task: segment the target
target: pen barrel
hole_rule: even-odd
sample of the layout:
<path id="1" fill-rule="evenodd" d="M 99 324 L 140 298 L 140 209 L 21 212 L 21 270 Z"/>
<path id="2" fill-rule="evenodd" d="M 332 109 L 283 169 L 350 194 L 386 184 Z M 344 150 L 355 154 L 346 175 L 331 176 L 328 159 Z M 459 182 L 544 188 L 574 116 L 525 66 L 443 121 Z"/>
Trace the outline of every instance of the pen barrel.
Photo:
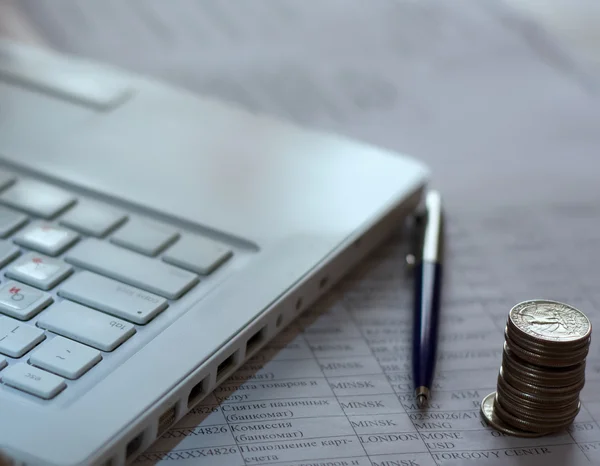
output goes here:
<path id="1" fill-rule="evenodd" d="M 442 267 L 441 263 L 424 261 L 416 265 L 414 284 L 415 288 L 414 293 L 415 300 L 414 305 L 413 342 L 412 365 L 415 388 L 422 386 L 430 388 L 432 383 L 436 360 L 439 320 L 439 314 L 441 295 Z"/>

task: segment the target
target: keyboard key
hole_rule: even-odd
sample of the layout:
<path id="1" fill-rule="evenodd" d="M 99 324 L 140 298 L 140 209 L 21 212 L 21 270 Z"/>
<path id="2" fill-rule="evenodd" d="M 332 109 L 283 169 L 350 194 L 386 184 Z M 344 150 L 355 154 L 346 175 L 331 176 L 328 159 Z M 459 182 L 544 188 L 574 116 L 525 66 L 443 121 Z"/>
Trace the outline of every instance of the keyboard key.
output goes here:
<path id="1" fill-rule="evenodd" d="M 8 317 L 0 316 L 0 353 L 11 357 L 18 358 L 22 356 L 42 341 L 45 337 L 44 332 L 32 325 L 28 325 Z"/>
<path id="2" fill-rule="evenodd" d="M 171 229 L 158 225 L 148 223 L 138 220 L 131 220 L 113 234 L 110 241 L 118 245 L 149 256 L 155 256 L 161 251 L 178 238 L 178 233 Z"/>
<path id="3" fill-rule="evenodd" d="M 22 320 L 29 320 L 53 302 L 53 298 L 48 294 L 26 285 L 13 281 L 8 281 L 0 290 L 0 312 L 15 318 Z"/>
<path id="4" fill-rule="evenodd" d="M 54 375 L 23 362 L 10 366 L 1 373 L 2 380 L 5 384 L 39 397 L 45 399 L 52 399 L 63 390 L 66 386 L 64 379 L 56 375 Z"/>
<path id="5" fill-rule="evenodd" d="M 66 105 L 68 109 L 72 104 L 75 114 L 83 110 L 92 120 L 96 116 L 107 115 L 132 97 L 138 89 L 131 81 L 103 64 L 79 61 L 68 58 L 35 53 L 29 50 L 18 50 L 1 45 L 0 55 L 4 58 L 0 61 L 0 82 L 15 86 L 48 102 L 56 102 L 57 106 Z M 64 122 L 61 110 L 56 111 L 49 115 L 49 119 L 55 118 Z M 7 17 L 4 6 L 1 13 Z M 28 137 L 35 138 L 34 133 Z M 15 118 L 12 112 L 10 118 Z M 34 122 L 30 121 L 33 127 Z"/>
<path id="6" fill-rule="evenodd" d="M 101 353 L 94 349 L 59 336 L 56 336 L 36 350 L 30 357 L 29 362 L 36 366 L 66 378 L 74 380 L 79 378 L 102 359 Z"/>
<path id="7" fill-rule="evenodd" d="M 82 271 L 63 284 L 58 292 L 60 296 L 138 324 L 145 324 L 168 306 L 167 301 L 161 297 L 108 278 L 86 271 Z"/>
<path id="8" fill-rule="evenodd" d="M 19 249 L 9 242 L 4 240 L 0 240 L 0 267 L 3 267 L 16 258 L 20 253 Z"/>
<path id="9" fill-rule="evenodd" d="M 186 236 L 179 239 L 163 256 L 164 261 L 185 269 L 204 275 L 210 274 L 214 270 L 232 256 L 232 251 L 223 245 L 215 241 L 199 236 Z"/>
<path id="10" fill-rule="evenodd" d="M 40 254 L 32 253 L 27 253 L 7 269 L 6 276 L 15 280 L 21 281 L 37 288 L 44 290 L 48 290 L 54 287 L 72 273 L 73 268 L 61 260 L 51 258 Z"/>
<path id="11" fill-rule="evenodd" d="M 77 241 L 79 235 L 73 231 L 43 222 L 34 222 L 13 239 L 15 243 L 48 255 L 55 256 L 60 254 Z"/>
<path id="12" fill-rule="evenodd" d="M 65 260 L 72 264 L 158 295 L 170 299 L 177 299 L 196 284 L 199 280 L 198 276 L 191 273 L 96 239 L 88 238 L 75 245 L 65 256 Z"/>
<path id="13" fill-rule="evenodd" d="M 28 213 L 48 219 L 53 217 L 76 202 L 76 198 L 70 194 L 62 190 L 46 184 L 30 180 L 24 180 L 19 182 L 0 194 L 0 202 Z"/>
<path id="14" fill-rule="evenodd" d="M 4 189 L 11 185 L 15 182 L 16 178 L 15 176 L 10 173 L 9 173 L 2 171 L 0 173 L 0 190 Z"/>
<path id="15" fill-rule="evenodd" d="M 7 361 L 5 357 L 0 356 L 0 370 L 7 366 Z"/>
<path id="16" fill-rule="evenodd" d="M 88 203 L 79 203 L 62 216 L 60 223 L 81 233 L 97 237 L 102 237 L 122 223 L 126 220 L 127 216 L 121 212 L 99 205 Z"/>
<path id="17" fill-rule="evenodd" d="M 37 323 L 38 326 L 63 336 L 103 351 L 112 351 L 129 338 L 135 333 L 135 328 L 132 324 L 79 304 L 64 300 L 53 306 L 41 315 Z"/>
<path id="18" fill-rule="evenodd" d="M 11 234 L 22 226 L 27 222 L 28 218 L 27 216 L 23 214 L 2 206 L 0 206 L 0 237 L 4 238 Z"/>

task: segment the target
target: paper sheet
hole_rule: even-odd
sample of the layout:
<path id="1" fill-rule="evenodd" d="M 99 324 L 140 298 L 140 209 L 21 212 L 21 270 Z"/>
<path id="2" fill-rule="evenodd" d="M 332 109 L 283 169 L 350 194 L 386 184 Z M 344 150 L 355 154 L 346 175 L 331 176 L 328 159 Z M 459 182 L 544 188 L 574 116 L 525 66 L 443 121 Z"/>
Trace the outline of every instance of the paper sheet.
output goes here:
<path id="1" fill-rule="evenodd" d="M 394 240 L 270 345 L 139 458 L 139 464 L 326 466 L 473 465 L 578 465 L 600 463 L 600 359 L 598 343 L 592 343 L 581 412 L 572 428 L 562 434 L 531 440 L 504 436 L 484 425 L 479 414 L 479 401 L 494 389 L 501 356 L 503 323 L 512 304 L 535 297 L 563 300 L 584 310 L 597 328 L 600 321 L 600 292 L 596 270 L 600 260 L 600 161 L 600 112 L 596 77 L 535 26 L 494 0 L 417 1 L 381 0 L 258 0 L 247 2 L 173 0 L 64 2 L 21 0 L 19 8 L 49 44 L 69 52 L 98 58 L 238 103 L 255 111 L 273 113 L 305 125 L 341 132 L 420 157 L 430 164 L 447 206 L 450 238 L 439 357 L 432 403 L 425 413 L 414 409 L 410 372 L 410 283 L 403 270 L 403 244 Z"/>

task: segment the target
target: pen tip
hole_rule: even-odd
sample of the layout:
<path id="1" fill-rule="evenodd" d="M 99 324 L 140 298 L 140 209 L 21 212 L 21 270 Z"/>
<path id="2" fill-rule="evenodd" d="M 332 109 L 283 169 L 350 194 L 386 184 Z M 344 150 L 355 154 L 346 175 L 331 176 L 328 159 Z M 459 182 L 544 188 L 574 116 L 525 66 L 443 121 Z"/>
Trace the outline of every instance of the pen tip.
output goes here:
<path id="1" fill-rule="evenodd" d="M 417 400 L 417 406 L 420 408 L 418 409 L 423 409 L 425 406 L 427 402 L 427 398 L 425 394 L 419 394 L 417 397 L 416 402 Z"/>

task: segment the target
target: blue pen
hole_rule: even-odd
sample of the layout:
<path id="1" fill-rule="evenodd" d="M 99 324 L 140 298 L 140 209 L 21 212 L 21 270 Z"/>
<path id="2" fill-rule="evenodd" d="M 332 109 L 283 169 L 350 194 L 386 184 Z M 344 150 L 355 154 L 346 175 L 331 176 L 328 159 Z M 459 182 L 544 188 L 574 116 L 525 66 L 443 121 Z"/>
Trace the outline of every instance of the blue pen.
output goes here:
<path id="1" fill-rule="evenodd" d="M 413 353 L 412 357 L 413 379 L 417 404 L 419 408 L 425 407 L 429 398 L 435 368 L 440 310 L 443 255 L 444 221 L 440 194 L 436 191 L 429 191 L 425 198 L 425 212 L 416 222 L 419 229 L 420 249 L 415 255 L 414 272 L 414 296 Z"/>

